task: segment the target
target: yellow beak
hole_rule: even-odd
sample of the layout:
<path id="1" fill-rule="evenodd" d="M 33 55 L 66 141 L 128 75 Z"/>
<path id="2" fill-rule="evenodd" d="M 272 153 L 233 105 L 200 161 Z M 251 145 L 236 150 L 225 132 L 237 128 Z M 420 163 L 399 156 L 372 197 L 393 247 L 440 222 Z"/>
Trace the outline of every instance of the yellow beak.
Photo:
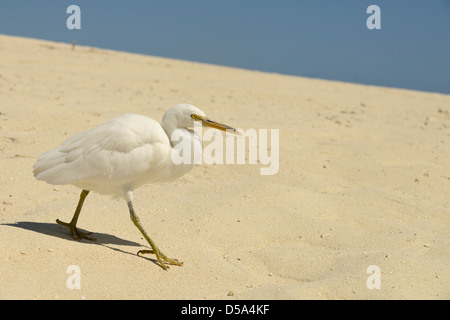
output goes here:
<path id="1" fill-rule="evenodd" d="M 214 121 L 202 116 L 199 116 L 198 118 L 202 123 L 202 125 L 224 131 L 236 134 L 240 134 L 237 130 L 227 125 L 220 123 Z"/>

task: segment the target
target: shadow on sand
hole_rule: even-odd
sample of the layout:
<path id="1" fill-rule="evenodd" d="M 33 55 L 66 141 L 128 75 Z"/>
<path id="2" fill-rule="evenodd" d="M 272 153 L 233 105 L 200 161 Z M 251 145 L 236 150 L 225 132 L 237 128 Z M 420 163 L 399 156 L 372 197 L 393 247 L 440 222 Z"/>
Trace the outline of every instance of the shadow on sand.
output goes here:
<path id="1" fill-rule="evenodd" d="M 26 221 L 20 221 L 22 222 L 0 224 L 2 226 L 6 226 L 13 227 L 35 232 L 42 234 L 59 238 L 71 241 L 82 241 L 87 243 L 91 243 L 97 245 L 101 245 L 115 251 L 127 254 L 136 255 L 129 252 L 124 251 L 120 249 L 109 246 L 110 245 L 116 245 L 129 246 L 142 247 L 142 244 L 120 238 L 113 235 L 102 233 L 92 233 L 92 236 L 96 239 L 95 241 L 85 240 L 74 240 L 71 236 L 68 229 L 55 223 L 34 222 Z M 153 263 L 157 264 L 157 260 L 146 257 L 140 256 L 140 257 L 153 262 Z M 87 230 L 79 229 L 81 231 L 85 231 Z"/>

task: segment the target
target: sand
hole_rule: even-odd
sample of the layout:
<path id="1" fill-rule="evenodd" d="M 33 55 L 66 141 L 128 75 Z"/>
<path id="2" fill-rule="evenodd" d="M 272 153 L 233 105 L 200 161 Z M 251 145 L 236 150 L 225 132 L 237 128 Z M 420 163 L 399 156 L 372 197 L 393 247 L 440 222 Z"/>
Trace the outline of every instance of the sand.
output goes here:
<path id="1" fill-rule="evenodd" d="M 238 69 L 99 49 L 60 43 L 0 35 L 0 299 L 450 299 L 450 95 L 328 81 Z M 93 232 L 98 241 L 73 241 L 66 229 L 56 224 L 54 219 L 71 220 L 80 192 L 75 186 L 53 186 L 34 179 L 31 167 L 41 153 L 58 145 L 67 137 L 127 112 L 138 113 L 160 120 L 165 110 L 179 102 L 194 104 L 204 110 L 210 118 L 243 129 L 279 129 L 279 172 L 274 175 L 260 175 L 261 164 L 199 165 L 175 183 L 142 186 L 134 192 L 134 205 L 142 223 L 163 252 L 184 262 L 184 267 L 171 267 L 167 272 L 159 267 L 152 256 L 137 257 L 136 251 L 147 248 L 146 242 L 130 220 L 125 200 L 90 193 L 77 226 Z M 76 284 L 71 265 L 80 270 L 79 289 Z M 380 286 L 373 288 L 377 274 Z"/>

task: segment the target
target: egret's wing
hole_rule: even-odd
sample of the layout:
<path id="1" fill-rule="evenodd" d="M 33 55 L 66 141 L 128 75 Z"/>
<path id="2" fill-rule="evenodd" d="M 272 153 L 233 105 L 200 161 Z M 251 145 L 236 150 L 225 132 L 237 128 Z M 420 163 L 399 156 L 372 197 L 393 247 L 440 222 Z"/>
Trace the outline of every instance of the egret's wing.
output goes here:
<path id="1" fill-rule="evenodd" d="M 156 169 L 170 157 L 170 146 L 168 138 L 159 123 L 149 118 L 133 114 L 127 114 L 111 120 L 99 126 L 73 136 L 64 141 L 61 146 L 45 153 L 39 158 L 34 166 L 34 173 L 36 178 L 52 184 L 74 184 L 80 182 L 86 182 L 94 184 L 101 184 L 105 183 L 122 184 L 148 172 L 152 168 Z"/>

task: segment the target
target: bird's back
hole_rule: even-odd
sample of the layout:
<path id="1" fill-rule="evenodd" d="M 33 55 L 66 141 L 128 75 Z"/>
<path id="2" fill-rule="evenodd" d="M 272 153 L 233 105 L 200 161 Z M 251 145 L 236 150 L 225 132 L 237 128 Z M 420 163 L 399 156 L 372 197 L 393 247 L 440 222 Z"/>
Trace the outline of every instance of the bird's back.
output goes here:
<path id="1" fill-rule="evenodd" d="M 164 171 L 170 158 L 171 147 L 169 139 L 164 130 L 158 122 L 150 118 L 135 114 L 125 114 L 86 131 L 74 135 L 66 140 L 58 147 L 46 152 L 40 156 L 34 166 L 34 174 L 36 178 L 55 185 L 72 184 L 84 189 L 110 194 L 120 195 L 123 191 L 123 187 L 127 186 L 132 189 L 148 181 L 164 181 Z"/>

